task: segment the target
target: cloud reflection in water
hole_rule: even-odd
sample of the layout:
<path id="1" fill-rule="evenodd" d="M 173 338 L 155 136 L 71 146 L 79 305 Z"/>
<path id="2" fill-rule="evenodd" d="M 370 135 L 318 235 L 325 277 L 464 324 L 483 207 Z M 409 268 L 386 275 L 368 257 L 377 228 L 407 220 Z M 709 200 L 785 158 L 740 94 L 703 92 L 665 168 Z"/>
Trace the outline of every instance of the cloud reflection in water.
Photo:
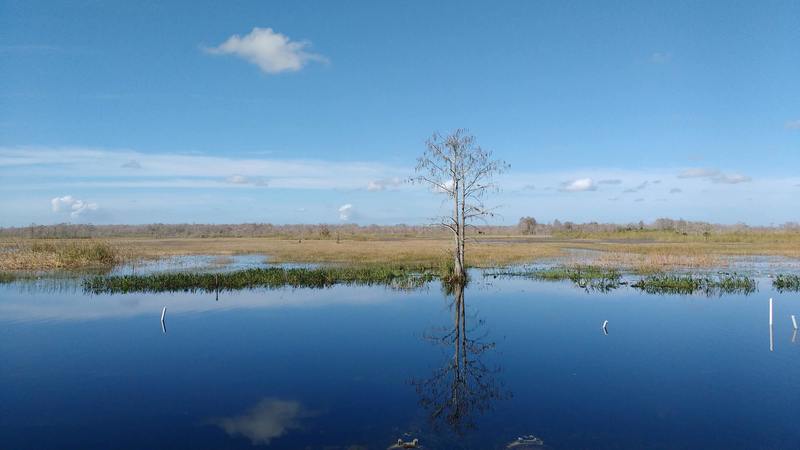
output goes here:
<path id="1" fill-rule="evenodd" d="M 310 415 L 299 402 L 295 401 L 265 398 L 244 414 L 232 417 L 218 419 L 212 422 L 231 436 L 242 436 L 247 438 L 255 445 L 269 445 L 272 440 L 285 434 L 290 430 L 300 428 L 300 420 Z"/>

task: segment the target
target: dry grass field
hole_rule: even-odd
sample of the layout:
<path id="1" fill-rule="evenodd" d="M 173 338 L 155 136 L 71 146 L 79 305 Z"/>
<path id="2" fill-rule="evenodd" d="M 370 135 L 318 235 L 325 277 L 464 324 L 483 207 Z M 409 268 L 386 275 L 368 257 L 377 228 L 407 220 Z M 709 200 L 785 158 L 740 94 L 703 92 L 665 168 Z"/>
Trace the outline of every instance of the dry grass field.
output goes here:
<path id="1" fill-rule="evenodd" d="M 155 259 L 177 255 L 208 254 L 212 255 L 265 254 L 271 262 L 323 262 L 349 264 L 405 264 L 435 267 L 448 258 L 452 240 L 439 238 L 405 238 L 373 236 L 356 240 L 255 238 L 123 238 L 89 239 L 0 239 L 0 270 L 39 270 L 110 266 L 118 263 L 143 259 Z M 482 236 L 468 244 L 467 263 L 473 267 L 492 267 L 554 259 L 566 264 L 591 264 L 648 273 L 683 268 L 726 267 L 733 257 L 761 255 L 782 256 L 800 260 L 800 235 L 756 236 L 750 239 L 720 240 L 686 239 L 677 242 L 627 235 L 624 239 L 552 237 Z"/>

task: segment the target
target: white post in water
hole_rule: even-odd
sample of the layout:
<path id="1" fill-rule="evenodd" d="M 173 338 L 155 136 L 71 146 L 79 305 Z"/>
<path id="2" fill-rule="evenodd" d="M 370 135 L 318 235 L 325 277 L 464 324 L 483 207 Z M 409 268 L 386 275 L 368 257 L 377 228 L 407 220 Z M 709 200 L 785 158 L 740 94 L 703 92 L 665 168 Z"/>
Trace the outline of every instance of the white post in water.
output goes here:
<path id="1" fill-rule="evenodd" d="M 773 324 L 773 300 L 771 297 L 769 300 L 769 325 L 772 326 Z"/>
<path id="2" fill-rule="evenodd" d="M 793 324 L 793 329 L 796 330 L 798 329 L 798 326 L 797 321 L 795 315 L 791 315 L 791 319 Z"/>
<path id="3" fill-rule="evenodd" d="M 607 324 L 608 326 L 608 320 L 605 320 L 602 325 L 602 329 L 605 335 L 608 335 Z"/>
<path id="4" fill-rule="evenodd" d="M 769 322 L 770 352 L 774 351 L 774 344 L 773 321 L 773 298 L 769 298 Z"/>
<path id="5" fill-rule="evenodd" d="M 163 307 L 161 315 L 161 321 L 164 322 L 165 318 L 166 307 Z"/>

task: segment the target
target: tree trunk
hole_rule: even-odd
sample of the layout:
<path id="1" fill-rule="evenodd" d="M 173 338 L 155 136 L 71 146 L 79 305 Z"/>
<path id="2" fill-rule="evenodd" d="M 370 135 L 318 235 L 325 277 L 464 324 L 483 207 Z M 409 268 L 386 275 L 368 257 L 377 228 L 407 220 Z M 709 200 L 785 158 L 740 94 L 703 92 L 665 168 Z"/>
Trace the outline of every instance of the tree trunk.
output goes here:
<path id="1" fill-rule="evenodd" d="M 459 180 L 455 177 L 453 185 L 453 191 L 454 205 L 453 218 L 455 222 L 455 240 L 454 263 L 454 270 L 453 277 L 458 280 L 463 280 L 464 271 L 463 264 L 463 254 L 462 250 L 463 238 L 461 230 L 461 218 L 459 206 L 460 201 L 459 192 Z"/>

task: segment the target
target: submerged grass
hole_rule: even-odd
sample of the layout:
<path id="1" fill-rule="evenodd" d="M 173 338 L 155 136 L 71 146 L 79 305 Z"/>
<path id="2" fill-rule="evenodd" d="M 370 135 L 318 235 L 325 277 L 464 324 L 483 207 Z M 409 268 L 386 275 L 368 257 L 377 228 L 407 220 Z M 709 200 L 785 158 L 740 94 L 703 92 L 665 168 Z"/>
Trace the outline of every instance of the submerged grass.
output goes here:
<path id="1" fill-rule="evenodd" d="M 701 292 L 709 296 L 734 293 L 749 294 L 755 292 L 757 288 L 757 282 L 752 278 L 745 276 L 734 274 L 721 275 L 716 277 L 707 276 L 666 274 L 658 274 L 645 277 L 630 285 L 649 294 L 692 294 Z"/>
<path id="2" fill-rule="evenodd" d="M 777 290 L 781 291 L 800 292 L 800 275 L 781 274 L 776 276 L 773 280 L 773 285 Z"/>
<path id="3" fill-rule="evenodd" d="M 616 269 L 596 266 L 577 265 L 575 266 L 561 266 L 543 269 L 524 271 L 511 271 L 491 273 L 487 275 L 518 277 L 523 277 L 546 281 L 559 281 L 568 280 L 574 283 L 578 286 L 586 289 L 606 291 L 619 287 L 621 280 L 621 275 Z"/>
<path id="4" fill-rule="evenodd" d="M 258 288 L 302 287 L 323 288 L 339 284 L 372 285 L 385 285 L 400 288 L 411 288 L 420 286 L 436 278 L 436 272 L 427 268 L 408 266 L 383 266 L 372 265 L 353 267 L 295 268 L 283 268 L 279 267 L 250 269 L 223 273 L 162 273 L 146 275 L 98 276 L 84 280 L 83 285 L 85 291 L 97 294 L 104 293 L 204 291 L 209 292 Z"/>

